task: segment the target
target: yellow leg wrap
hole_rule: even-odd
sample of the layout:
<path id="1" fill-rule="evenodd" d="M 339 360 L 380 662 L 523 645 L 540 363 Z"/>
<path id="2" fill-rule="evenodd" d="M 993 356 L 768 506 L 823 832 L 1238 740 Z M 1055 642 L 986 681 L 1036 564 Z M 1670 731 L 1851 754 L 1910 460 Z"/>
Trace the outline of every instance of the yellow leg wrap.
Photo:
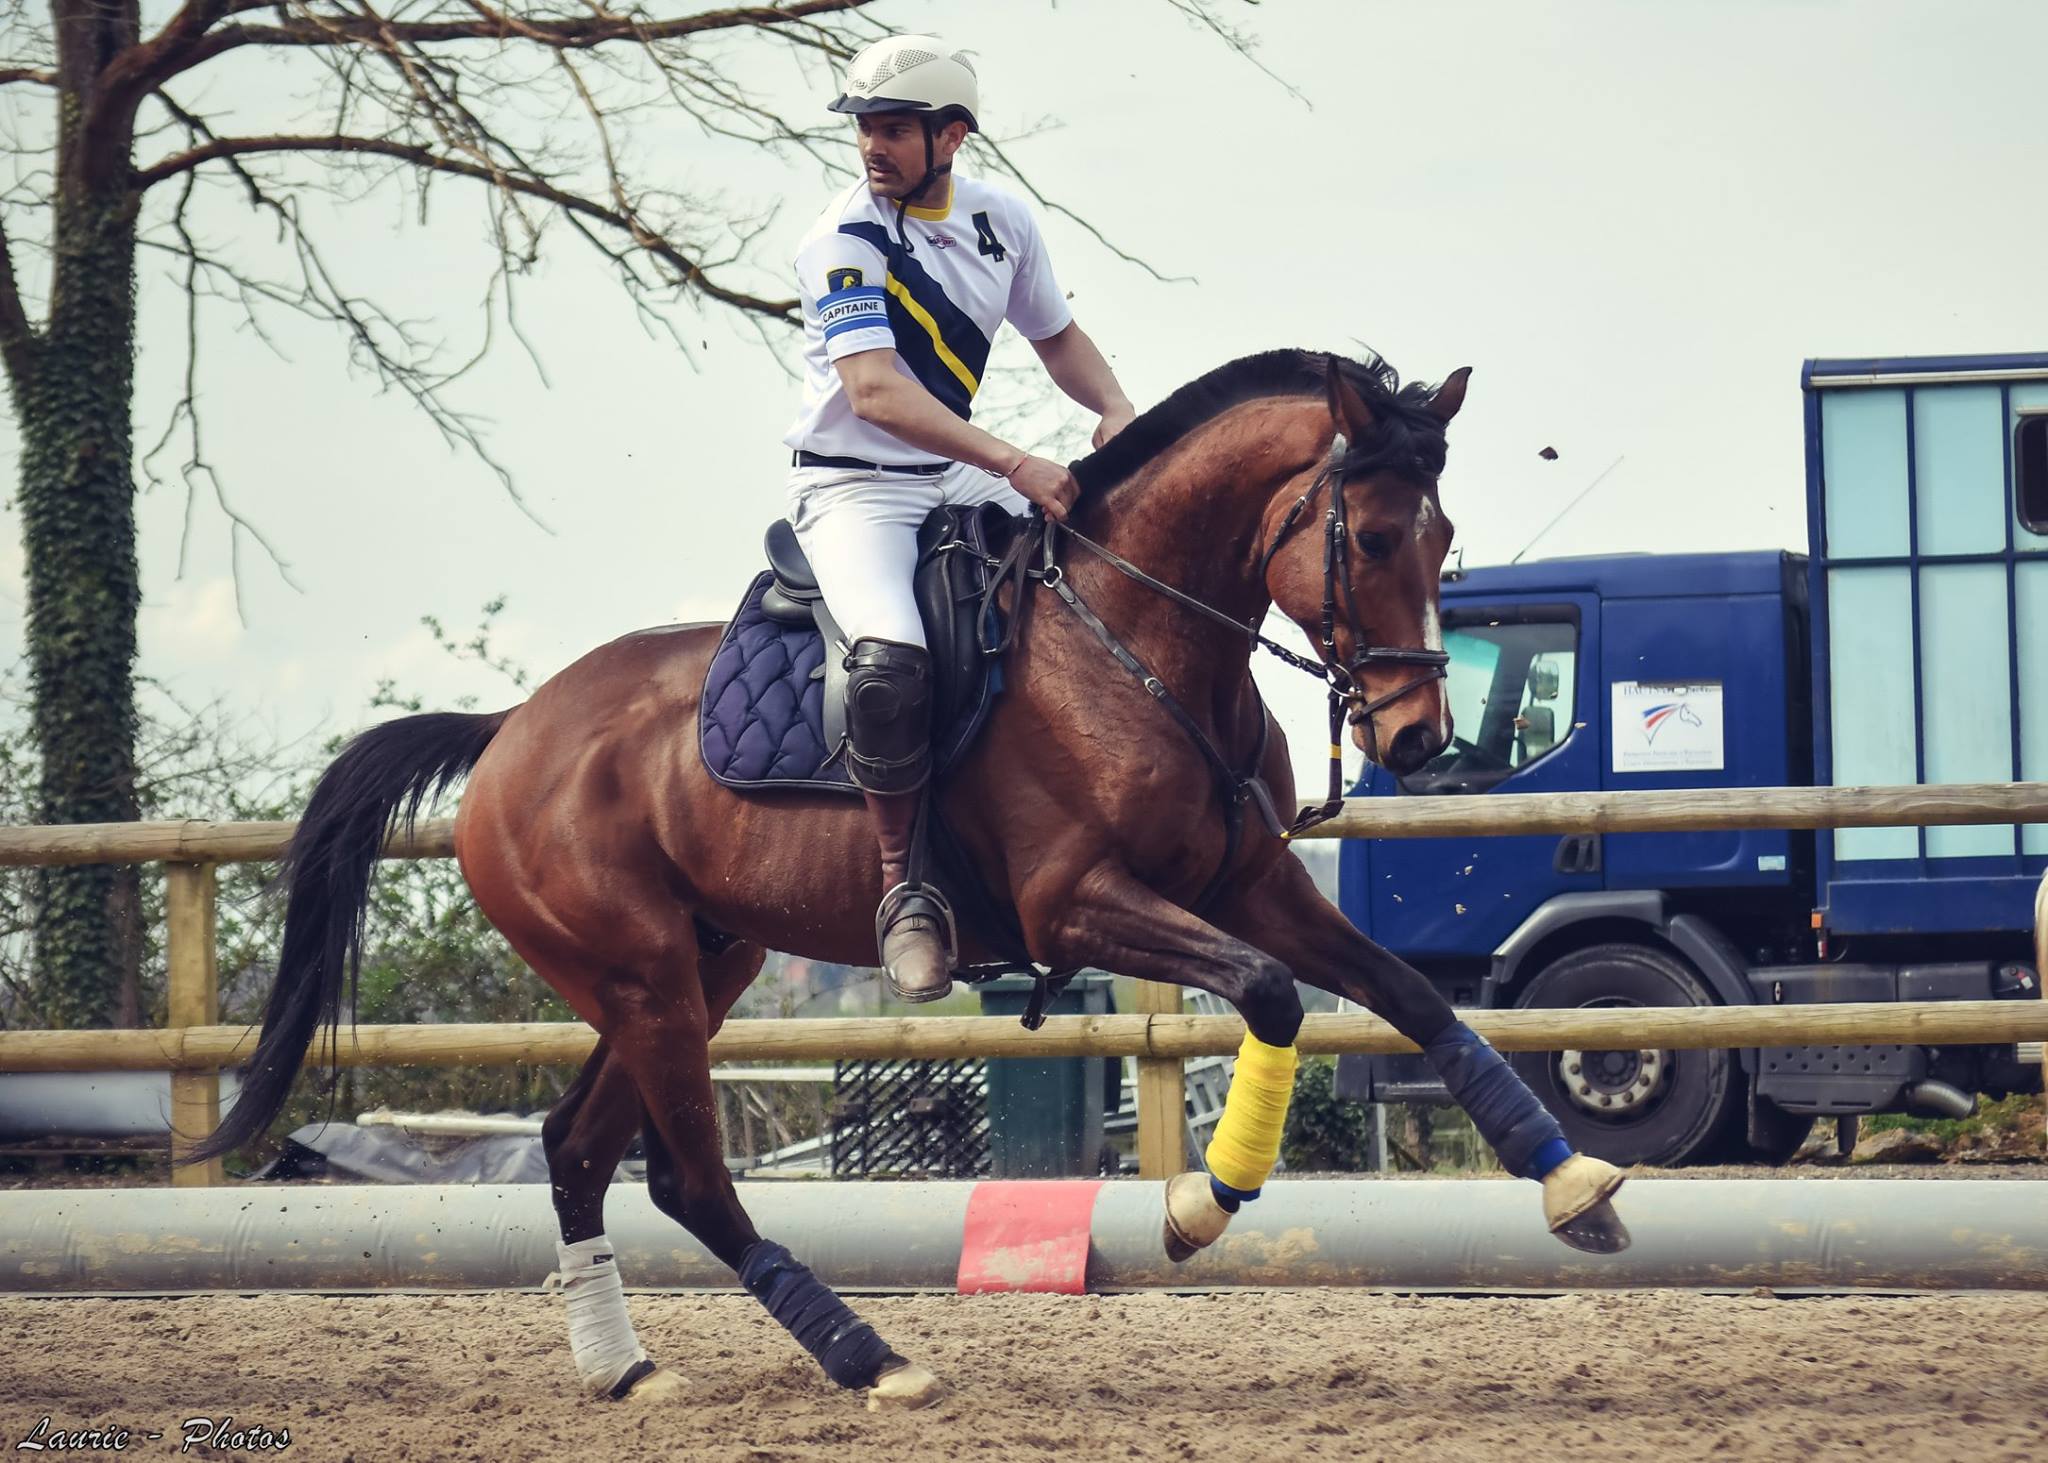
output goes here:
<path id="1" fill-rule="evenodd" d="M 1205 1154 L 1210 1175 L 1230 1188 L 1249 1194 L 1264 1185 L 1278 1159 L 1296 1068 L 1296 1047 L 1270 1047 L 1248 1033 L 1240 1048 L 1222 1116 Z"/>

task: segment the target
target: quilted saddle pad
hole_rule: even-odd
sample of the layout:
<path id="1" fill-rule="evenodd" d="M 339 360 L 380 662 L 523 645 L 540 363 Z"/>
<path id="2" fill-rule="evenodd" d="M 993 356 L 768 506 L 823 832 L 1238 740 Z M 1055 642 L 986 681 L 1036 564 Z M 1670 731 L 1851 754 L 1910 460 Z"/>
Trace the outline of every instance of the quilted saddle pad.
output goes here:
<path id="1" fill-rule="evenodd" d="M 716 650 L 705 681 L 699 715 L 700 749 L 708 770 L 721 782 L 734 787 L 782 787 L 857 792 L 836 749 L 826 748 L 823 730 L 823 638 L 813 625 L 792 625 L 769 619 L 760 604 L 774 577 L 765 570 L 754 579 Z"/>

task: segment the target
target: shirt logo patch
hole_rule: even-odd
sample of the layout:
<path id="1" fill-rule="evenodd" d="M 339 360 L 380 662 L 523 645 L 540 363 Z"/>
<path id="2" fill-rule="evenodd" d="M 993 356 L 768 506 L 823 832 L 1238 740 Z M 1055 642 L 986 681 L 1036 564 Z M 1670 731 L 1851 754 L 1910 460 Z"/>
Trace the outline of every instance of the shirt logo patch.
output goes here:
<path id="1" fill-rule="evenodd" d="M 832 293 L 860 286 L 863 282 L 862 269 L 850 267 L 837 267 L 827 270 L 827 290 Z"/>
<path id="2" fill-rule="evenodd" d="M 957 242 L 955 238 L 949 235 L 941 233 L 932 233 L 927 236 L 932 244 L 936 247 L 943 250 L 954 246 Z"/>

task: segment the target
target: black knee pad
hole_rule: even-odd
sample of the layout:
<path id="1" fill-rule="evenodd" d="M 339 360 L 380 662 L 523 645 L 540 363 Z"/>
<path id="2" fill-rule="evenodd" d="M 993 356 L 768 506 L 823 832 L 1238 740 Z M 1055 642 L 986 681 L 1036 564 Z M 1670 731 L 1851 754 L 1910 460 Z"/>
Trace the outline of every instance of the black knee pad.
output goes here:
<path id="1" fill-rule="evenodd" d="M 866 637 L 856 642 L 845 664 L 849 673 L 847 691 L 849 766 L 856 783 L 867 791 L 886 794 L 913 791 L 924 783 L 929 772 L 932 689 L 932 662 L 926 649 Z"/>

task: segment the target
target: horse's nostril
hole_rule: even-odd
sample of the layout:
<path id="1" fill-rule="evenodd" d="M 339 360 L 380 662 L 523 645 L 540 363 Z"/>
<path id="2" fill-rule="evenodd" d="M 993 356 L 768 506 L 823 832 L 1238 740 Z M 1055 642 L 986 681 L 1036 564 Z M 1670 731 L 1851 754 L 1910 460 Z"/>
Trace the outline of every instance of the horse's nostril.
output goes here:
<path id="1" fill-rule="evenodd" d="M 1399 773 L 1415 771 L 1437 754 L 1441 746 L 1434 729 L 1419 723 L 1411 723 L 1396 734 L 1386 751 L 1389 770 Z"/>

